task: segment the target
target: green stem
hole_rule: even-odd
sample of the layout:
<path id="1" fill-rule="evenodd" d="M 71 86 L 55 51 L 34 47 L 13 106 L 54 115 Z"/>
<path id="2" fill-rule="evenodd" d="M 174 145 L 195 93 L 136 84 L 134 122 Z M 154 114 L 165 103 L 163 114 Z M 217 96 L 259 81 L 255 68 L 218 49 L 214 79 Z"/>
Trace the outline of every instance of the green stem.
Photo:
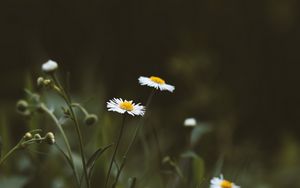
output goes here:
<path id="1" fill-rule="evenodd" d="M 15 151 L 19 149 L 20 145 L 20 143 L 18 143 L 15 147 L 10 150 L 3 158 L 1 158 L 0 162 L 0 166 L 9 158 L 11 154 L 15 152 Z"/>
<path id="2" fill-rule="evenodd" d="M 112 167 L 113 163 L 115 159 L 115 158 L 119 145 L 121 139 L 123 134 L 125 122 L 125 118 L 126 116 L 124 113 L 122 123 L 118 138 L 117 139 L 116 147 L 113 153 L 113 154 L 110 164 L 106 179 L 105 186 L 105 188 L 107 187 L 109 180 Z"/>
<path id="3" fill-rule="evenodd" d="M 140 121 L 134 132 L 132 139 L 124 155 L 123 154 L 123 159 L 118 172 L 117 175 L 116 179 L 113 185 L 113 188 L 115 187 L 117 183 L 122 171 L 124 167 L 126 162 L 127 156 L 134 143 L 136 139 L 140 129 L 142 126 L 142 120 L 144 119 L 140 119 Z M 148 108 L 153 97 L 155 93 L 155 89 L 153 89 L 148 98 L 146 104 L 145 108 L 147 111 L 147 107 Z"/>
<path id="4" fill-rule="evenodd" d="M 86 117 L 87 116 L 89 115 L 89 114 L 85 108 L 78 103 L 72 103 L 71 105 L 72 107 L 76 107 L 80 109 Z"/>
<path id="5" fill-rule="evenodd" d="M 77 136 L 78 134 L 80 150 L 82 163 L 84 174 L 85 179 L 87 187 L 88 188 L 90 188 L 90 184 L 89 184 L 87 168 L 84 152 L 83 147 L 83 141 L 79 125 L 77 118 L 72 107 L 72 103 L 70 98 L 67 94 L 64 89 L 61 85 L 59 81 L 57 80 L 55 75 L 54 74 L 50 75 L 52 76 L 54 82 L 59 88 L 61 90 L 61 94 L 65 101 L 68 106 L 69 109 L 71 114 L 70 114 L 73 121 L 75 125 Z"/>
<path id="6" fill-rule="evenodd" d="M 69 110 L 70 108 L 71 115 L 73 118 L 73 119 L 76 129 L 77 134 L 79 139 L 79 143 L 81 156 L 82 162 L 84 173 L 85 178 L 87 186 L 87 188 L 90 188 L 90 184 L 89 183 L 87 169 L 85 157 L 83 147 L 83 140 L 80 129 L 78 121 L 76 116 L 75 115 L 75 114 L 71 106 L 69 104 Z"/>
<path id="7" fill-rule="evenodd" d="M 71 148 L 69 142 L 65 133 L 61 125 L 55 115 L 47 108 L 45 104 L 44 105 L 42 102 L 41 107 L 51 118 L 52 119 L 59 130 L 62 136 L 66 146 L 68 154 L 68 156 L 71 161 L 72 166 L 71 167 L 73 171 L 73 173 L 76 179 L 78 186 L 79 184 L 78 176 L 75 165 L 74 164 L 74 160 L 72 154 Z"/>

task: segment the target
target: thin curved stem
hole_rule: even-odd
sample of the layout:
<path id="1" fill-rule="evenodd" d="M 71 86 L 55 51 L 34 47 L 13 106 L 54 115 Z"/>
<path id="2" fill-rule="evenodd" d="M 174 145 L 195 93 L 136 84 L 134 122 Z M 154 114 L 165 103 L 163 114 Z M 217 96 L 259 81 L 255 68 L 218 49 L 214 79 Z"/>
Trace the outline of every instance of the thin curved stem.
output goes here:
<path id="1" fill-rule="evenodd" d="M 55 115 L 47 108 L 45 104 L 43 104 L 42 102 L 41 107 L 51 118 L 54 122 L 61 134 L 65 143 L 67 149 L 68 155 L 68 156 L 71 161 L 72 166 L 71 167 L 73 171 L 74 175 L 76 179 L 77 184 L 79 185 L 78 175 L 76 169 L 75 165 L 74 164 L 74 160 L 73 158 L 71 149 L 70 144 L 66 135 L 61 125 Z"/>
<path id="2" fill-rule="evenodd" d="M 20 146 L 19 143 L 14 147 L 2 158 L 1 158 L 0 162 L 0 166 L 12 155 L 15 151 L 19 149 Z"/>
<path id="3" fill-rule="evenodd" d="M 88 177 L 87 166 L 84 153 L 83 146 L 83 141 L 79 125 L 77 118 L 72 107 L 72 103 L 70 97 L 66 92 L 59 82 L 54 74 L 51 74 L 52 77 L 54 82 L 59 88 L 61 91 L 61 95 L 65 101 L 70 111 L 71 118 L 73 121 L 74 122 L 77 135 L 78 135 L 79 141 L 80 150 L 82 163 L 84 174 L 85 179 L 87 187 L 88 188 L 90 188 L 89 180 Z"/>
<path id="4" fill-rule="evenodd" d="M 87 111 L 81 104 L 77 103 L 72 103 L 71 105 L 72 107 L 76 107 L 80 109 L 83 113 L 85 116 L 89 115 L 89 113 Z"/>
<path id="5" fill-rule="evenodd" d="M 122 123 L 118 138 L 117 139 L 116 147 L 113 153 L 113 154 L 110 164 L 106 179 L 105 186 L 105 188 L 107 187 L 109 180 L 112 167 L 112 166 L 114 162 L 115 158 L 119 145 L 121 139 L 123 134 L 125 122 L 125 118 L 126 116 L 124 113 Z"/>

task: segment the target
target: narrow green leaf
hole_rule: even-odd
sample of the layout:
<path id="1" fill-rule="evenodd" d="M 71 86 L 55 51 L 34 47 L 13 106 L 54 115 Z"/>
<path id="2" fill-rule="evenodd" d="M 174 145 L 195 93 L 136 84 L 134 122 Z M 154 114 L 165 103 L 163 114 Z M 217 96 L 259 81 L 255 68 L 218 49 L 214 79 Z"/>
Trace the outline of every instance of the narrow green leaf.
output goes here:
<path id="1" fill-rule="evenodd" d="M 192 159 L 192 163 L 193 179 L 196 183 L 198 185 L 202 183 L 203 181 L 205 170 L 205 165 L 204 160 L 193 151 L 187 151 L 181 155 L 181 157 L 186 158 L 190 158 Z"/>
<path id="2" fill-rule="evenodd" d="M 194 157 L 192 163 L 193 167 L 193 177 L 194 181 L 198 184 L 201 184 L 202 183 L 205 171 L 205 165 L 203 159 L 199 157 L 195 158 Z"/>
<path id="3" fill-rule="evenodd" d="M 67 161 L 71 168 L 74 169 L 74 168 L 73 164 L 71 160 L 66 154 L 59 146 L 59 145 L 55 143 L 56 148 L 58 149 Z"/>
<path id="4" fill-rule="evenodd" d="M 92 173 L 92 171 L 94 167 L 95 163 L 100 156 L 108 149 L 114 144 L 111 144 L 107 146 L 102 149 L 102 148 L 97 149 L 92 155 L 87 162 L 87 167 L 89 179 L 91 179 Z"/>

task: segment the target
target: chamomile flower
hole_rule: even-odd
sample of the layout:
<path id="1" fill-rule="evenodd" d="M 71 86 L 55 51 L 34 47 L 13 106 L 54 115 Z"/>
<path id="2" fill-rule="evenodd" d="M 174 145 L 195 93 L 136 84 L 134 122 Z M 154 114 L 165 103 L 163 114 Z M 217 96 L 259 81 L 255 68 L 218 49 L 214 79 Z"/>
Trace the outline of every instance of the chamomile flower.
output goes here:
<path id="1" fill-rule="evenodd" d="M 219 179 L 219 177 L 213 177 L 215 178 L 211 179 L 211 183 L 210 188 L 239 188 L 241 187 L 234 184 L 234 183 L 224 179 L 222 174 Z"/>
<path id="2" fill-rule="evenodd" d="M 47 62 L 42 65 L 42 69 L 45 73 L 49 73 L 54 72 L 58 67 L 58 65 L 55 61 L 49 60 Z"/>
<path id="3" fill-rule="evenodd" d="M 124 100 L 120 98 L 115 98 L 107 102 L 107 105 L 108 111 L 114 111 L 123 114 L 126 112 L 132 116 L 139 115 L 143 116 L 145 113 L 145 107 L 141 105 L 139 104 L 141 103 L 136 104 L 131 101 Z"/>
<path id="4" fill-rule="evenodd" d="M 172 92 L 175 90 L 175 87 L 171 85 L 165 83 L 165 82 L 162 78 L 154 76 L 148 77 L 140 76 L 138 79 L 140 84 L 143 85 L 148 85 L 146 86 L 157 88 L 155 89 L 166 90 Z"/>

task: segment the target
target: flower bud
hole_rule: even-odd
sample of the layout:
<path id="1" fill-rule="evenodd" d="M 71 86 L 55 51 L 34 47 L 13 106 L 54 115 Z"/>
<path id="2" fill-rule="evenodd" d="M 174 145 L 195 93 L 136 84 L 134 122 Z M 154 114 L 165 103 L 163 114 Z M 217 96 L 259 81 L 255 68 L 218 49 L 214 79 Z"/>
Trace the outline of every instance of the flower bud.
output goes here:
<path id="1" fill-rule="evenodd" d="M 52 132 L 48 132 L 45 136 L 45 140 L 48 144 L 53 145 L 55 142 L 55 137 L 53 133 Z"/>
<path id="2" fill-rule="evenodd" d="M 45 79 L 44 81 L 43 79 L 43 86 L 47 87 L 50 86 L 51 86 L 52 82 L 53 81 L 49 79 Z"/>
<path id="3" fill-rule="evenodd" d="M 38 87 L 42 87 L 44 85 L 43 82 L 44 82 L 44 78 L 42 77 L 38 77 L 37 81 L 37 85 Z"/>
<path id="4" fill-rule="evenodd" d="M 36 142 L 37 143 L 41 143 L 43 141 L 41 140 L 42 138 L 40 134 L 36 134 L 35 133 L 34 138 Z"/>
<path id="5" fill-rule="evenodd" d="M 16 105 L 17 111 L 21 113 L 25 113 L 28 109 L 28 105 L 29 106 L 27 102 L 28 101 L 23 100 L 19 100 Z"/>
<path id="6" fill-rule="evenodd" d="M 47 62 L 42 65 L 42 70 L 46 73 L 53 73 L 58 67 L 58 65 L 55 61 L 49 60 Z"/>
<path id="7" fill-rule="evenodd" d="M 25 141 L 32 139 L 33 137 L 31 133 L 30 132 L 26 132 L 28 133 L 25 133 L 24 138 L 23 136 L 24 140 L 27 140 Z"/>
<path id="8" fill-rule="evenodd" d="M 87 126 L 95 125 L 94 124 L 98 121 L 98 117 L 94 114 L 89 114 L 85 117 L 84 122 Z"/>

